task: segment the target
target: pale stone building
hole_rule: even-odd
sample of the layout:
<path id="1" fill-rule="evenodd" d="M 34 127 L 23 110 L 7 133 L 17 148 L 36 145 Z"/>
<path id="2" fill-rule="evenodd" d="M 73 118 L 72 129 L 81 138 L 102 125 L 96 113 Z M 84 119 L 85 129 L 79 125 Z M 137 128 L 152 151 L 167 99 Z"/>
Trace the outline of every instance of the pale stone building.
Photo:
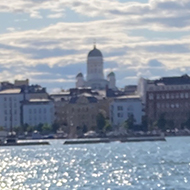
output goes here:
<path id="1" fill-rule="evenodd" d="M 96 48 L 96 45 L 94 45 L 94 48 L 88 53 L 87 60 L 87 72 L 86 81 L 84 78 L 82 73 L 77 74 L 76 79 L 76 88 L 83 87 L 90 87 L 93 89 L 102 90 L 108 88 L 112 88 L 110 89 L 116 90 L 116 80 L 115 75 L 112 71 L 109 75 L 108 73 L 108 79 L 107 81 L 104 77 L 104 65 L 103 56 L 101 52 L 101 51 Z"/>
<path id="2" fill-rule="evenodd" d="M 23 102 L 22 103 L 22 110 L 23 120 L 23 124 L 27 124 L 31 126 L 36 126 L 40 124 L 47 124 L 52 125 L 54 122 L 54 104 L 51 100 L 47 99 L 29 99 L 31 100 L 26 100 Z"/>

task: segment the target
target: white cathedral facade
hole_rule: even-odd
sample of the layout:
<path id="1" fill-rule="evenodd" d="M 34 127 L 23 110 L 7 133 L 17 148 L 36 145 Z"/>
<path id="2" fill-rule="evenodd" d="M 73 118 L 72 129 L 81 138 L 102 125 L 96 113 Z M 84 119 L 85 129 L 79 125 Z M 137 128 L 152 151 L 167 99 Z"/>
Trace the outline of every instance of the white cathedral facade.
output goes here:
<path id="1" fill-rule="evenodd" d="M 104 71 L 103 73 L 104 68 L 103 57 L 101 52 L 96 47 L 96 45 L 94 45 L 94 48 L 88 53 L 87 60 L 87 72 L 86 81 L 82 73 L 78 73 L 76 77 L 76 88 L 83 87 L 90 87 L 93 89 L 102 90 L 107 88 L 115 90 L 117 89 L 116 86 L 116 81 L 115 74 L 112 72 L 107 75 L 107 81 L 104 77 Z"/>

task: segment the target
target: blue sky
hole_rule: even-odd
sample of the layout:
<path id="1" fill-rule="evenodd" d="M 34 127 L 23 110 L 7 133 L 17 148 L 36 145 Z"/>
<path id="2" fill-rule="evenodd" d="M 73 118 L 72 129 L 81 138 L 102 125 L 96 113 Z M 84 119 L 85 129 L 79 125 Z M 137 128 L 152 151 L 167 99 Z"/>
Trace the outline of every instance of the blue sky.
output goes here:
<path id="1" fill-rule="evenodd" d="M 104 71 L 105 77 L 110 71 L 114 71 L 116 75 L 118 87 L 123 87 L 130 84 L 137 84 L 139 77 L 154 78 L 165 76 L 181 75 L 186 73 L 190 75 L 190 32 L 190 0 L 139 0 L 135 1 L 125 0 L 93 0 L 89 1 L 83 0 L 16 0 L 0 1 L 0 81 L 8 80 L 12 82 L 16 79 L 24 79 L 29 78 L 31 84 L 38 84 L 47 87 L 48 92 L 55 92 L 60 90 L 60 88 L 67 89 L 75 86 L 75 77 L 78 72 L 83 72 L 86 76 L 86 61 L 88 52 L 92 49 L 94 39 L 96 39 L 97 47 L 102 53 L 104 57 Z"/>

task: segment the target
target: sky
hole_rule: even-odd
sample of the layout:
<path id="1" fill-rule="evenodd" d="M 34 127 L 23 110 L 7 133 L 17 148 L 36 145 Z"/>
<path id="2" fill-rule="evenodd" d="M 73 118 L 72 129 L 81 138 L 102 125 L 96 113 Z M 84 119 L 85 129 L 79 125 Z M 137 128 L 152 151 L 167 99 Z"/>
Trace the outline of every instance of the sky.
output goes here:
<path id="1" fill-rule="evenodd" d="M 31 84 L 39 84 L 44 87 L 47 87 L 47 91 L 51 93 L 60 91 L 60 89 L 67 89 L 75 87 L 75 77 L 81 71 L 86 77 L 86 68 L 87 54 L 93 47 L 94 39 L 96 42 L 96 47 L 102 52 L 104 59 L 104 73 L 106 77 L 109 72 L 114 71 L 117 79 L 117 86 L 121 88 L 126 85 L 137 84 L 140 77 L 153 79 L 165 76 L 177 76 L 185 74 L 190 74 L 190 0 L 110 0 L 20 0 L 0 0 L 0 81 L 9 81 L 29 79 Z"/>

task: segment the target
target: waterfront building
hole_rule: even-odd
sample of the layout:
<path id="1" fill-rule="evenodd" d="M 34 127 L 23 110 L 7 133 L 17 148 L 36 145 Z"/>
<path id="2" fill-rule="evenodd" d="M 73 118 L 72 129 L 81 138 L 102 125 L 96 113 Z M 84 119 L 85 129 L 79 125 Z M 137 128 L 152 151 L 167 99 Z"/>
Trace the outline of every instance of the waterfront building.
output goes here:
<path id="1" fill-rule="evenodd" d="M 22 102 L 22 110 L 23 120 L 23 124 L 27 124 L 31 126 L 36 126 L 40 124 L 47 124 L 52 125 L 54 122 L 54 102 L 49 99 L 29 99 L 31 100 L 26 100 Z"/>
<path id="2" fill-rule="evenodd" d="M 101 51 L 96 48 L 96 45 L 94 45 L 94 48 L 88 53 L 87 60 L 87 76 L 85 81 L 84 77 L 82 73 L 78 73 L 76 77 L 76 88 L 83 87 L 90 87 L 93 89 L 101 90 L 104 89 L 104 90 L 109 87 L 110 88 L 114 90 L 116 90 L 116 80 L 115 75 L 112 71 L 107 77 L 107 81 L 104 77 L 104 67 L 103 56 L 101 52 Z"/>
<path id="3" fill-rule="evenodd" d="M 45 88 L 43 88 L 39 85 L 29 85 L 29 81 L 28 79 L 20 81 L 21 80 L 15 80 L 14 84 L 7 82 L 1 82 L 0 85 L 0 126 L 4 127 L 8 131 L 13 129 L 14 127 L 18 127 L 22 125 L 23 123 L 24 116 L 21 107 L 22 109 L 23 102 L 28 101 L 31 99 L 47 99 L 48 95 Z"/>
<path id="4" fill-rule="evenodd" d="M 139 81 L 138 88 L 138 92 L 145 106 L 145 110 L 147 117 L 148 115 L 149 126 L 152 127 L 153 123 L 158 120 L 161 115 L 164 114 L 167 122 L 170 123 L 170 128 L 180 128 L 187 119 L 190 113 L 190 77 L 187 75 L 181 75 L 183 76 L 169 77 L 165 77 L 155 80 L 150 80 L 142 78 Z"/>
<path id="5" fill-rule="evenodd" d="M 20 109 L 21 105 L 21 101 L 23 101 L 24 97 L 23 92 L 22 94 L 21 89 L 17 88 L 13 89 L 9 89 L 0 91 L 0 126 L 5 127 L 5 129 L 10 130 L 14 127 L 19 126 L 20 126 L 21 122 L 21 111 Z"/>
<path id="6" fill-rule="evenodd" d="M 87 131 L 96 129 L 96 117 L 98 113 L 98 109 L 97 98 L 90 94 L 84 93 L 79 95 L 71 97 L 71 98 L 67 106 L 67 123 L 70 131 L 69 132 L 69 136 L 72 137 L 76 137 L 76 135 L 78 134 L 79 130 L 80 132 L 85 130 Z"/>
<path id="7" fill-rule="evenodd" d="M 116 97 L 112 102 L 110 105 L 110 119 L 111 125 L 116 127 L 119 126 L 120 126 L 132 115 L 134 116 L 135 122 L 134 124 L 139 125 L 140 125 L 142 121 L 143 109 L 141 100 L 139 96 L 135 95 L 130 95 L 132 96 L 124 96 Z"/>

